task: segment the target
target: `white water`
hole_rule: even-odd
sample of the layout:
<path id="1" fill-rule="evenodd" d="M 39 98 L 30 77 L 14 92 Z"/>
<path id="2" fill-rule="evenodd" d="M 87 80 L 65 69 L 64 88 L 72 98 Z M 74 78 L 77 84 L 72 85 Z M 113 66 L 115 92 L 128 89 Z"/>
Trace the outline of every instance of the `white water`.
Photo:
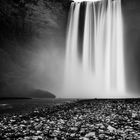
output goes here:
<path id="1" fill-rule="evenodd" d="M 124 50 L 123 35 L 123 27 L 121 7 L 121 0 L 105 0 L 97 2 L 93 1 L 83 2 L 73 2 L 71 5 L 69 17 L 67 33 L 66 56 L 66 63 L 65 78 L 64 83 L 65 93 L 68 93 L 70 97 L 79 97 L 83 94 L 87 97 L 113 97 L 124 96 L 126 91 L 125 76 Z M 84 15 L 81 19 L 80 12 L 84 12 Z M 84 20 L 84 24 L 82 24 L 82 20 Z M 79 44 L 82 42 L 81 47 Z M 83 32 L 79 31 L 83 30 Z M 79 37 L 82 36 L 82 38 Z"/>

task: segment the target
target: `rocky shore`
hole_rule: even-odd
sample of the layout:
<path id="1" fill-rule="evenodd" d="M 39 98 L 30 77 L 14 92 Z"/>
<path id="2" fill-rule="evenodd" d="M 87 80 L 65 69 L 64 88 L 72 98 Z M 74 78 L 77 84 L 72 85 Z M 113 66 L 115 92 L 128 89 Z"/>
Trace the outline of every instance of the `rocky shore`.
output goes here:
<path id="1" fill-rule="evenodd" d="M 54 140 L 84 140 L 140 140 L 140 100 L 80 100 L 78 101 L 69 103 L 65 103 L 60 105 L 53 105 L 39 106 L 27 113 L 1 114 L 0 119 L 0 139 L 13 140 Z"/>

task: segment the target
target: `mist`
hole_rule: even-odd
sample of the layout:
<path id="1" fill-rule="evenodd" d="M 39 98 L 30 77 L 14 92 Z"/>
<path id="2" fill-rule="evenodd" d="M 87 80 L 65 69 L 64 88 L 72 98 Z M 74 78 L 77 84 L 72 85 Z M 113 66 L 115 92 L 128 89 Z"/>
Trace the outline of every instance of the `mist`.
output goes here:
<path id="1" fill-rule="evenodd" d="M 12 1 L 9 4 L 9 1 L 1 1 L 0 14 L 0 31 L 1 29 L 0 38 L 1 45 L 0 50 L 0 54 L 1 62 L 0 60 L 1 68 L 1 72 L 0 76 L 1 78 L 0 82 L 1 92 L 1 96 L 28 96 L 29 92 L 33 89 L 39 89 L 52 92 L 57 96 L 59 96 L 60 91 L 62 84 L 63 76 L 65 48 L 65 37 L 67 18 L 69 3 L 69 1 L 65 2 L 61 1 L 60 2 L 54 1 L 44 1 L 42 0 L 34 2 L 18 1 L 20 2 Z M 5 8 L 4 12 L 1 11 Z"/>

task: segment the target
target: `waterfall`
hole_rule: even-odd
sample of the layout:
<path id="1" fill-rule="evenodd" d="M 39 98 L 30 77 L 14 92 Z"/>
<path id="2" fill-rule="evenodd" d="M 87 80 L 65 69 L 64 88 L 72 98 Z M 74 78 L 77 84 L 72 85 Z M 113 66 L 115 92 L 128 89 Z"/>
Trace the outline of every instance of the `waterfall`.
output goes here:
<path id="1" fill-rule="evenodd" d="M 64 78 L 66 92 L 76 92 L 80 91 L 85 92 L 90 92 L 94 96 L 93 92 L 98 91 L 115 92 L 119 92 L 124 93 L 126 89 L 125 76 L 124 50 L 123 35 L 123 26 L 121 6 L 121 0 L 104 0 L 102 1 L 96 1 L 76 2 L 72 2 L 69 13 L 68 25 L 67 30 L 66 53 L 66 59 L 65 80 Z"/>

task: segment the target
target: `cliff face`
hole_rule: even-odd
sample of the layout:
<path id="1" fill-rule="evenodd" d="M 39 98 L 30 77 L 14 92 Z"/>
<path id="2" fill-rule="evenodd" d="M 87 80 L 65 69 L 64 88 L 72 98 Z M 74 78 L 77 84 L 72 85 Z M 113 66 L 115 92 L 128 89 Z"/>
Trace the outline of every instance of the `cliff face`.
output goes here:
<path id="1" fill-rule="evenodd" d="M 35 88 L 44 88 L 48 89 L 49 85 L 54 85 L 56 80 L 51 77 L 56 77 L 58 80 L 57 76 L 49 72 L 57 65 L 53 63 L 59 58 L 55 55 L 61 56 L 59 49 L 60 50 L 64 50 L 65 44 L 65 38 L 66 26 L 68 11 L 70 3 L 68 0 L 7 0 L 1 0 L 0 3 L 0 96 L 6 95 L 7 96 L 17 95 L 24 94 L 24 90 Z M 51 62 L 51 60 L 54 65 L 49 65 Z"/>

